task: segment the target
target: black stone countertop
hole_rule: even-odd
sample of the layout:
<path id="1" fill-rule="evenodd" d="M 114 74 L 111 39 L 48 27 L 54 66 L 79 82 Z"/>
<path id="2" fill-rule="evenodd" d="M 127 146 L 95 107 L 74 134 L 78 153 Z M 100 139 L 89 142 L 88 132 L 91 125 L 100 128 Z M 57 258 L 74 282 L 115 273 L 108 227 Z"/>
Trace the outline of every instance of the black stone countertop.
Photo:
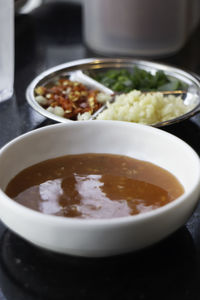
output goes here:
<path id="1" fill-rule="evenodd" d="M 147 249 L 138 252 L 116 257 L 96 259 L 79 258 L 54 254 L 31 245 L 14 234 L 0 222 L 0 300 L 27 300 L 88 299 L 104 300 L 117 299 L 129 300 L 136 299 L 146 300 L 151 299 L 200 300 L 200 210 L 198 206 L 193 215 L 185 226 L 163 241 Z M 26 15 L 16 15 L 15 72 L 15 94 L 11 100 L 0 103 L 0 147 L 12 139 L 30 130 L 53 123 L 32 110 L 26 102 L 25 97 L 25 91 L 27 86 L 34 77 L 44 70 L 61 63 L 82 58 L 98 56 L 85 48 L 82 37 L 82 27 L 81 6 L 73 4 L 61 3 L 57 1 L 53 3 L 46 3 Z M 200 74 L 200 25 L 187 42 L 183 49 L 175 55 L 157 60 Z M 200 155 L 200 114 L 191 119 L 164 129 L 187 141 Z"/>

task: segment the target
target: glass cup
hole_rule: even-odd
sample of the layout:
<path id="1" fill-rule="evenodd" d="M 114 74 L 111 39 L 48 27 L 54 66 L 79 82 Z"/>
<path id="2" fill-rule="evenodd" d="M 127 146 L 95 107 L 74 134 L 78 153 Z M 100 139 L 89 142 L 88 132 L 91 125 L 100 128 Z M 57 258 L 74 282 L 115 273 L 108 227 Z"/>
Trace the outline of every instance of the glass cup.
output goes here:
<path id="1" fill-rule="evenodd" d="M 2 101 L 10 98 L 13 94 L 14 71 L 14 0 L 0 0 L 0 101 Z"/>

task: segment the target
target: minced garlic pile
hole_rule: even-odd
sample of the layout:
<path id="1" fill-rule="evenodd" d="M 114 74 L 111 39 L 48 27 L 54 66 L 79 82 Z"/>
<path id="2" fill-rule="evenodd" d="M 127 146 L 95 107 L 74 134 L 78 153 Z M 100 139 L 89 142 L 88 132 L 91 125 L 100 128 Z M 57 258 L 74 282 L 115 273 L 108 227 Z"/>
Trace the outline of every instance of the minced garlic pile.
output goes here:
<path id="1" fill-rule="evenodd" d="M 126 94 L 117 95 L 114 103 L 107 103 L 107 108 L 103 112 L 98 115 L 97 120 L 117 120 L 133 122 L 145 124 L 154 124 L 175 118 L 186 113 L 195 107 L 192 105 L 185 105 L 181 97 L 172 95 L 165 96 L 161 92 L 147 93 L 143 93 L 137 90 L 134 90 Z"/>

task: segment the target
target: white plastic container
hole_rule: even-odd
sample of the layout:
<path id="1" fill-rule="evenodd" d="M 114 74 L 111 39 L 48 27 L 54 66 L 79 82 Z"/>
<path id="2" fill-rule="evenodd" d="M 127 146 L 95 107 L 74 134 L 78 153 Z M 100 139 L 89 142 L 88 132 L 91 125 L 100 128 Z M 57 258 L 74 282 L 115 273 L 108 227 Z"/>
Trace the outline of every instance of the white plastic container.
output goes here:
<path id="1" fill-rule="evenodd" d="M 8 99 L 12 96 L 13 92 L 14 70 L 14 0 L 1 0 L 0 3 L 1 7 L 0 8 L 0 102 L 4 100 Z"/>
<path id="2" fill-rule="evenodd" d="M 84 36 L 86 44 L 93 50 L 99 53 L 112 54 L 119 54 L 145 56 L 157 56 L 168 55 L 177 51 L 184 45 L 188 36 L 191 31 L 191 27 L 194 27 L 193 12 L 193 7 L 197 0 L 168 0 L 166 1 L 160 0 L 84 0 Z M 195 26 L 198 21 L 199 15 L 195 17 Z"/>

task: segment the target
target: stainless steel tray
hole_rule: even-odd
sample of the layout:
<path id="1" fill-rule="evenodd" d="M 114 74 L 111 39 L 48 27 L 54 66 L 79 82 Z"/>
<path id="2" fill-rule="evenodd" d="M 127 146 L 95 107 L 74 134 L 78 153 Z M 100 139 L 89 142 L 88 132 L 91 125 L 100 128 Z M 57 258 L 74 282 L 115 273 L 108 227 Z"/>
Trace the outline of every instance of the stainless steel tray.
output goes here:
<path id="1" fill-rule="evenodd" d="M 48 118 L 58 122 L 72 122 L 74 121 L 52 114 L 39 105 L 35 99 L 35 95 L 34 91 L 37 86 L 45 85 L 56 80 L 62 76 L 68 76 L 72 80 L 76 80 L 92 88 L 97 88 L 106 93 L 112 94 L 114 92 L 85 74 L 87 72 L 93 72 L 104 71 L 115 68 L 119 69 L 122 68 L 131 69 L 136 66 L 140 68 L 155 74 L 155 72 L 160 70 L 164 71 L 167 76 L 177 78 L 188 86 L 188 90 L 184 101 L 188 104 L 195 101 L 195 107 L 187 113 L 176 118 L 166 121 L 154 124 L 151 126 L 161 127 L 182 121 L 200 112 L 200 83 L 197 76 L 183 70 L 164 64 L 141 60 L 134 59 L 118 58 L 88 58 L 65 63 L 49 69 L 42 73 L 33 80 L 27 88 L 26 95 L 27 100 L 31 107 L 39 113 Z"/>

